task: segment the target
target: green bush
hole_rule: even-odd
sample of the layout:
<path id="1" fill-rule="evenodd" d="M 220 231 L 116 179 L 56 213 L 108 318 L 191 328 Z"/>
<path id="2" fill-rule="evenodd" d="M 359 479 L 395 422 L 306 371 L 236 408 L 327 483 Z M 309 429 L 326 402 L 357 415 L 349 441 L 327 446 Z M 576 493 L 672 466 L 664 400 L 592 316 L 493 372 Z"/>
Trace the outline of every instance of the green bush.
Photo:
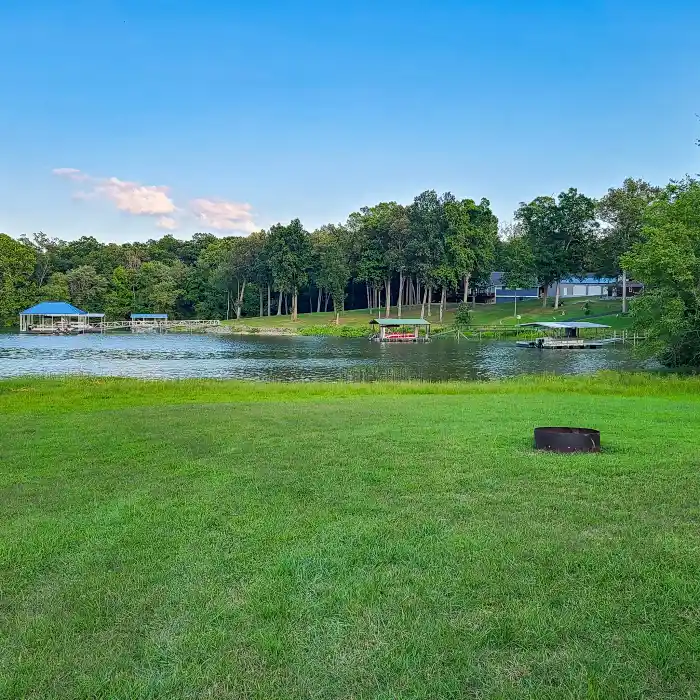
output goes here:
<path id="1" fill-rule="evenodd" d="M 472 325 L 472 311 L 467 303 L 463 302 L 459 304 L 455 314 L 455 326 L 459 328 L 466 328 Z"/>
<path id="2" fill-rule="evenodd" d="M 351 338 L 356 337 L 368 337 L 370 333 L 369 329 L 361 327 L 346 325 L 333 325 L 316 325 L 304 327 L 299 329 L 299 334 L 303 336 L 327 336 Z"/>

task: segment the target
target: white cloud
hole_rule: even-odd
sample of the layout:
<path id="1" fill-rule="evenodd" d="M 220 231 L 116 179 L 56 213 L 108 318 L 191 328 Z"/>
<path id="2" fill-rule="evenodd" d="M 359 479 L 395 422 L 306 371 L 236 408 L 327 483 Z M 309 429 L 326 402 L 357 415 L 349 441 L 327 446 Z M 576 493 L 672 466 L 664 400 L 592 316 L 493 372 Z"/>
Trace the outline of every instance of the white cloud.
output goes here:
<path id="1" fill-rule="evenodd" d="M 157 221 L 156 226 L 161 229 L 168 230 L 174 230 L 178 228 L 178 222 L 174 218 L 166 216 L 161 216 Z"/>
<path id="2" fill-rule="evenodd" d="M 99 199 L 111 202 L 119 211 L 136 216 L 157 217 L 156 226 L 164 230 L 174 230 L 180 226 L 179 218 L 193 216 L 208 229 L 249 233 L 256 229 L 249 204 L 203 198 L 191 200 L 188 212 L 184 212 L 176 206 L 170 195 L 170 188 L 162 185 L 145 185 L 138 182 L 122 180 L 116 177 L 98 178 L 74 168 L 57 168 L 52 171 L 54 175 L 81 184 L 82 188 L 72 195 L 77 199 Z"/>
<path id="3" fill-rule="evenodd" d="M 236 231 L 250 233 L 256 228 L 252 218 L 251 207 L 248 203 L 239 203 L 227 201 L 198 198 L 190 203 L 191 210 L 200 221 L 207 226 L 217 230 Z"/>
<path id="4" fill-rule="evenodd" d="M 161 216 L 157 226 L 171 230 L 177 226 L 175 220 L 165 215 L 176 212 L 177 208 L 169 195 L 169 190 L 167 186 L 144 185 L 140 183 L 121 180 L 115 177 L 103 178 L 93 177 L 77 169 L 71 168 L 57 168 L 52 171 L 54 175 L 85 184 L 90 189 L 75 192 L 74 197 L 80 199 L 88 199 L 97 198 L 109 200 L 121 211 L 130 214 L 140 216 Z"/>
<path id="5" fill-rule="evenodd" d="M 84 181 L 89 179 L 89 177 L 77 169 L 71 168 L 57 168 L 52 171 L 53 174 L 58 176 L 67 178 L 76 181 Z"/>
<path id="6" fill-rule="evenodd" d="M 94 185 L 94 193 L 110 200 L 116 205 L 119 210 L 136 215 L 145 215 L 149 216 L 169 214 L 176 211 L 175 204 L 168 195 L 169 188 L 165 186 L 149 186 L 134 182 L 123 181 L 112 177 L 107 179 L 97 181 Z"/>

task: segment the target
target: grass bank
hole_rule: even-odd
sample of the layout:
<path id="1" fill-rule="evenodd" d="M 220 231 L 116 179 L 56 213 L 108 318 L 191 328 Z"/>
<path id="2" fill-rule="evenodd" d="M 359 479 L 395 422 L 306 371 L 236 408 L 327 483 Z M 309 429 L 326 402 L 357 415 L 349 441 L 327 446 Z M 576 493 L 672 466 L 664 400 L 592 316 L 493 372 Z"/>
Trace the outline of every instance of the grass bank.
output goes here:
<path id="1" fill-rule="evenodd" d="M 588 301 L 591 320 L 607 324 L 621 330 L 631 328 L 631 318 L 620 315 L 621 302 L 614 300 L 565 300 L 562 308 L 556 310 L 551 306 L 544 309 L 538 300 L 518 303 L 518 319 L 514 315 L 513 304 L 478 304 L 473 313 L 473 327 L 499 326 L 509 328 L 521 323 L 540 321 L 584 319 L 589 317 L 585 313 L 584 304 Z M 240 321 L 223 321 L 223 331 L 232 333 L 265 334 L 333 335 L 348 337 L 355 337 L 369 334 L 369 321 L 377 315 L 376 309 L 373 314 L 366 310 L 345 311 L 339 320 L 339 324 L 335 323 L 335 313 L 301 313 L 297 322 L 292 322 L 290 316 L 246 317 Z M 441 325 L 447 327 L 453 325 L 457 304 L 449 304 Z M 404 307 L 402 314 L 404 318 L 420 317 L 421 306 Z M 433 304 L 431 314 L 425 317 L 437 325 L 439 321 L 438 306 Z M 396 316 L 396 308 L 392 306 L 392 316 Z M 603 321 L 596 318 L 604 315 Z"/>
<path id="2" fill-rule="evenodd" d="M 468 384 L 281 385 L 207 381 L 147 382 L 118 379 L 21 379 L 0 383 L 0 697 L 44 698 L 605 698 L 696 698 L 700 676 L 700 583 L 696 574 L 700 547 L 700 481 L 697 477 L 699 379 L 608 374 L 592 378 L 543 378 Z M 532 453 L 532 427 L 551 423 L 599 426 L 606 451 L 600 455 L 567 457 Z"/>

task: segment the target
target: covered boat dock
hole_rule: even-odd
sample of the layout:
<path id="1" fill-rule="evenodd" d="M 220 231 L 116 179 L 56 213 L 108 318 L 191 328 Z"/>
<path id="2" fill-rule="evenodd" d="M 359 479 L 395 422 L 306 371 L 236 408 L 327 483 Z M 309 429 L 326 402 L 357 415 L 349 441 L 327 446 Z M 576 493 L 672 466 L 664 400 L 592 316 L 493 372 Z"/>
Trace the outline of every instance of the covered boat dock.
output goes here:
<path id="1" fill-rule="evenodd" d="M 379 342 L 428 342 L 430 339 L 430 322 L 422 319 L 377 318 L 370 321 L 371 325 L 379 328 L 379 331 L 373 339 Z"/>
<path id="2" fill-rule="evenodd" d="M 66 302 L 49 301 L 39 303 L 27 309 L 20 313 L 20 331 L 32 334 L 63 335 L 101 332 L 104 314 L 86 312 Z"/>
<path id="3" fill-rule="evenodd" d="M 599 330 L 610 328 L 610 326 L 595 323 L 579 321 L 570 321 L 568 322 L 534 322 L 521 324 L 517 327 L 530 327 L 541 328 L 554 331 L 554 335 L 548 335 L 532 340 L 526 340 L 516 341 L 519 347 L 542 349 L 595 349 L 618 342 L 616 338 L 598 336 Z M 580 330 L 595 330 L 594 337 L 584 337 L 580 335 Z"/>

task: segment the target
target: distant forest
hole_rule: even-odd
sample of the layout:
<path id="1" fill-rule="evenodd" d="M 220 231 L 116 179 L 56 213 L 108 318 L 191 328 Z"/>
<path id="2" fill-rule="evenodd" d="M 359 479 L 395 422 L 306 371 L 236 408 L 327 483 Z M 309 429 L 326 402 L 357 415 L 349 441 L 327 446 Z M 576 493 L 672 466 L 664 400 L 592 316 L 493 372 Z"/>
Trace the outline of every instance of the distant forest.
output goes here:
<path id="1" fill-rule="evenodd" d="M 408 205 L 386 201 L 350 214 L 346 222 L 307 231 L 298 219 L 244 236 L 218 237 L 210 233 L 195 233 L 189 241 L 168 235 L 144 243 L 102 244 L 92 236 L 64 242 L 41 232 L 16 239 L 0 233 L 0 319 L 4 325 L 16 325 L 19 311 L 41 300 L 63 300 L 118 321 L 133 312 L 166 312 L 175 317 L 224 319 L 333 310 L 340 315 L 345 308 L 390 307 L 398 316 L 405 304 L 425 305 L 428 297 L 442 309 L 448 300 L 467 301 L 471 290 L 484 286 L 493 270 L 505 272 L 505 283 L 510 287 L 555 286 L 562 279 L 591 273 L 603 276 L 632 274 L 648 288 L 638 305 L 640 320 L 646 312 L 648 327 L 660 313 L 679 327 L 700 327 L 699 317 L 700 239 L 700 183 L 690 178 L 660 188 L 631 177 L 597 201 L 571 188 L 556 197 L 542 196 L 519 206 L 511 222 L 499 224 L 488 200 L 459 199 L 452 194 L 425 190 Z M 550 303 L 558 304 L 558 294 Z"/>

